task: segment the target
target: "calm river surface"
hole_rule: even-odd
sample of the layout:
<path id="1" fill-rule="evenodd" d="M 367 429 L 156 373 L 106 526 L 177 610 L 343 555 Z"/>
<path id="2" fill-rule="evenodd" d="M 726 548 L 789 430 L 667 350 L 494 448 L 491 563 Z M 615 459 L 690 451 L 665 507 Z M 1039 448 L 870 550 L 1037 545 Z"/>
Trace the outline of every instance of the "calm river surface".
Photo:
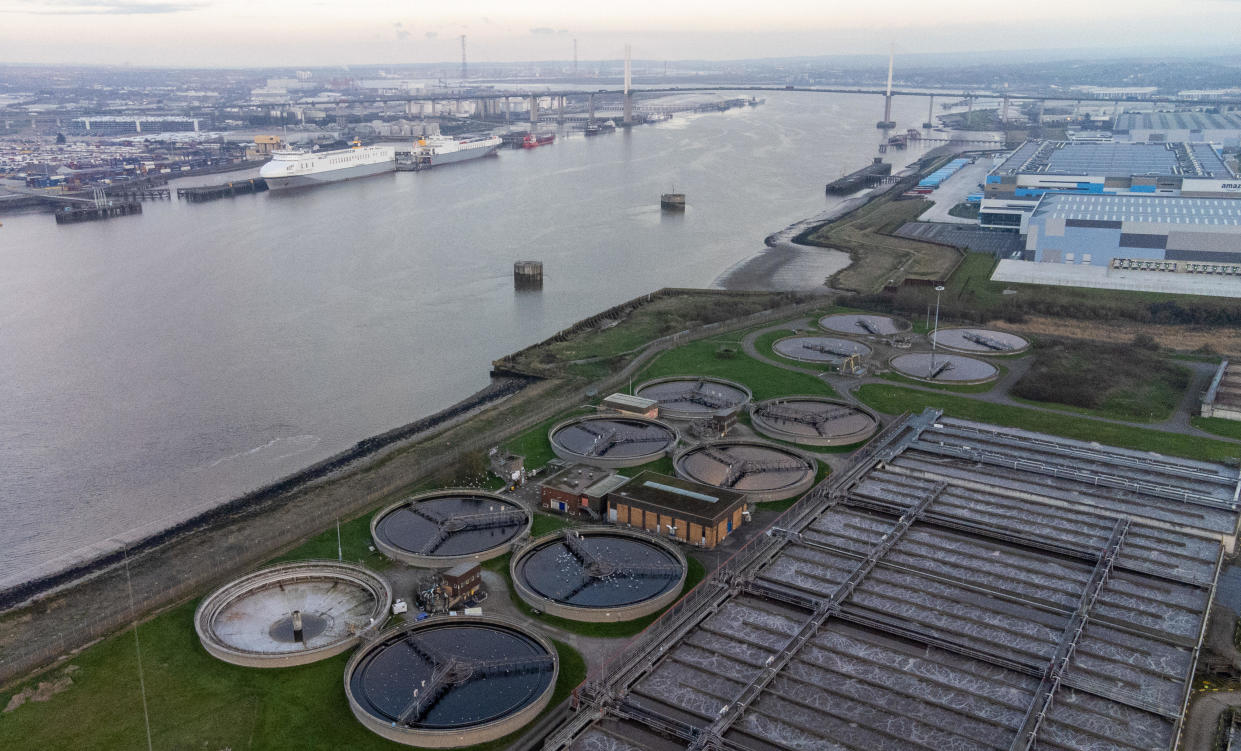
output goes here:
<path id="1" fill-rule="evenodd" d="M 0 586 L 62 564 L 129 530 L 158 527 L 272 481 L 370 436 L 434 412 L 487 385 L 488 362 L 613 304 L 664 286 L 709 286 L 720 273 L 761 250 L 764 236 L 828 207 L 823 183 L 869 162 L 877 145 L 880 97 L 776 93 L 761 107 L 687 117 L 594 138 L 563 136 L 552 146 L 416 173 L 397 173 L 300 192 L 241 197 L 204 204 L 147 203 L 141 216 L 59 227 L 47 214 L 4 216 L 0 236 Z M 541 293 L 514 293 L 510 269 L 517 259 L 542 259 L 547 277 Z M 902 129 L 922 123 L 926 103 L 897 98 L 895 117 Z M 684 216 L 661 215 L 658 195 L 674 188 L 689 195 Z M 797 265 L 804 287 L 822 282 L 821 254 Z M 917 155 L 912 151 L 893 153 L 898 169 Z"/>

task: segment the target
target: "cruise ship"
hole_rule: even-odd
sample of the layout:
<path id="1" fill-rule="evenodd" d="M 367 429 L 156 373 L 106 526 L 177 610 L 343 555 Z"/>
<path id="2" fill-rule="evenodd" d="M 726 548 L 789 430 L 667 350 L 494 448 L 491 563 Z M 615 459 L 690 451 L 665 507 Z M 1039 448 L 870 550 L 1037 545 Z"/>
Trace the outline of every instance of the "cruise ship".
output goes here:
<path id="1" fill-rule="evenodd" d="M 496 136 L 460 140 L 456 138 L 441 135 L 418 140 L 414 159 L 428 166 L 437 166 L 490 155 L 498 149 L 503 141 Z"/>
<path id="2" fill-rule="evenodd" d="M 274 151 L 271 160 L 260 169 L 260 176 L 266 180 L 269 189 L 274 190 L 309 186 L 373 175 L 395 170 L 395 146 L 361 146 L 356 140 L 351 148 L 322 151 L 288 149 Z"/>

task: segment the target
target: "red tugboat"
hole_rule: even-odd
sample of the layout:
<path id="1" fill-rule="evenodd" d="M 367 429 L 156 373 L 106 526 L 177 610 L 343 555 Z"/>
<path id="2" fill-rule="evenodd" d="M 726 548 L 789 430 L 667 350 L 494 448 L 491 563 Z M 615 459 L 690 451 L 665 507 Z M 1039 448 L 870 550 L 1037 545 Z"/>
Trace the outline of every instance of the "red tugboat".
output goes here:
<path id="1" fill-rule="evenodd" d="M 525 136 L 522 143 L 522 147 L 528 149 L 535 148 L 539 146 L 551 144 L 555 138 L 555 134 L 550 134 L 536 135 L 532 133 Z"/>

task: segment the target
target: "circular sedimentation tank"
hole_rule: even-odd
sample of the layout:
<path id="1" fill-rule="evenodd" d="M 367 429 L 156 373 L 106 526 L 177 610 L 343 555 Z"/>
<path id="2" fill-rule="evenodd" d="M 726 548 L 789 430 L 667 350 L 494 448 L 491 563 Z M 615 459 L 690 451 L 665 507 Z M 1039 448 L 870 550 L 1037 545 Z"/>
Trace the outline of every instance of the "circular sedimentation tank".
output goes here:
<path id="1" fill-rule="evenodd" d="M 382 633 L 355 653 L 345 668 L 344 685 L 352 713 L 366 728 L 391 741 L 426 748 L 453 748 L 491 741 L 519 730 L 535 718 L 551 699 L 558 674 L 558 657 L 550 641 L 516 624 L 499 618 L 476 616 L 445 616 L 402 625 Z"/>
<path id="2" fill-rule="evenodd" d="M 671 453 L 678 440 L 677 432 L 670 426 L 660 421 L 641 417 L 585 416 L 562 422 L 549 430 L 549 440 L 556 455 L 566 461 L 582 463 L 601 468 L 617 468 L 637 466 L 656 460 Z"/>
<path id="3" fill-rule="evenodd" d="M 866 407 L 816 396 L 790 396 L 765 401 L 752 406 L 750 411 L 752 426 L 758 431 L 771 438 L 808 445 L 831 446 L 857 443 L 870 437 L 878 430 L 880 423 L 878 415 Z"/>
<path id="4" fill-rule="evenodd" d="M 991 329 L 971 328 L 939 328 L 931 334 L 938 347 L 957 351 L 983 355 L 1006 355 L 1019 353 L 1028 349 L 1031 343 L 1023 337 L 1010 333 Z"/>
<path id="5" fill-rule="evenodd" d="M 276 565 L 252 572 L 226 585 L 203 599 L 195 614 L 195 628 L 205 651 L 226 662 L 251 667 L 283 667 L 305 664 L 339 654 L 382 625 L 392 602 L 392 590 L 384 578 L 360 566 L 336 561 L 306 561 Z"/>
<path id="6" fill-rule="evenodd" d="M 906 332 L 911 329 L 911 324 L 907 321 L 889 316 L 868 314 L 857 314 L 849 313 L 829 315 L 819 320 L 819 326 L 825 330 L 855 335 L 888 336 Z"/>
<path id="7" fill-rule="evenodd" d="M 731 439 L 702 444 L 687 449 L 673 458 L 677 475 L 691 481 L 745 494 L 756 502 L 780 500 L 801 494 L 813 485 L 816 473 L 816 462 L 789 448 L 757 440 Z"/>
<path id="8" fill-rule="evenodd" d="M 783 357 L 806 362 L 837 364 L 854 355 L 865 357 L 871 353 L 871 347 L 857 341 L 831 337 L 808 335 L 799 335 L 782 338 L 773 344 L 773 350 Z"/>
<path id="9" fill-rule="evenodd" d="M 723 379 L 691 376 L 678 376 L 652 380 L 638 386 L 634 395 L 659 402 L 661 416 L 671 419 L 697 419 L 711 416 L 722 411 L 731 411 L 739 408 L 751 400 L 752 394 L 744 385 Z"/>
<path id="10" fill-rule="evenodd" d="M 531 607 L 552 615 L 579 621 L 611 622 L 632 620 L 656 612 L 674 601 L 680 594 L 687 572 L 686 560 L 677 548 L 664 540 L 638 532 L 608 527 L 589 527 L 563 530 L 536 540 L 516 553 L 510 565 L 510 572 L 518 595 Z"/>
<path id="11" fill-rule="evenodd" d="M 450 489 L 413 496 L 383 509 L 371 521 L 371 535 L 378 549 L 390 558 L 412 566 L 435 568 L 448 568 L 466 561 L 483 561 L 507 553 L 516 539 L 528 532 L 532 522 L 532 515 L 519 503 L 491 493 L 467 489 Z"/>
<path id="12" fill-rule="evenodd" d="M 929 353 L 912 353 L 899 355 L 891 359 L 890 363 L 893 369 L 906 376 L 920 380 L 939 383 L 968 384 L 987 382 L 997 377 L 999 372 L 995 365 L 979 359 L 962 355 L 940 352 L 933 355 Z"/>

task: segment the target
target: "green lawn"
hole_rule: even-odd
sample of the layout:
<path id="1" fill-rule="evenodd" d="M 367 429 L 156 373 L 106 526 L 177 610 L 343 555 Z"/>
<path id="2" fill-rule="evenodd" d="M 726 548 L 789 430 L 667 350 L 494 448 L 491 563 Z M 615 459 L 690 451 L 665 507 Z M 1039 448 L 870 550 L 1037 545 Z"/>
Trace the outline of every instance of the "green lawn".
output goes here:
<path id="1" fill-rule="evenodd" d="M 950 416 L 987 422 L 1081 440 L 1096 441 L 1102 444 L 1141 450 L 1155 451 L 1168 455 L 1211 461 L 1229 461 L 1241 456 L 1241 446 L 1207 438 L 1170 433 L 1068 415 L 1005 405 L 999 405 L 954 395 L 876 384 L 866 384 L 855 393 L 864 402 L 876 410 L 889 414 L 920 411 L 928 406 L 943 409 Z"/>
<path id="2" fill-rule="evenodd" d="M 348 654 L 305 666 L 277 669 L 256 669 L 233 666 L 212 658 L 200 647 L 191 622 L 196 602 L 177 607 L 140 626 L 139 632 L 153 747 L 157 749 L 252 749 L 302 751 L 308 749 L 339 750 L 400 749 L 408 747 L 385 741 L 362 727 L 349 711 L 341 681 Z M 133 633 L 129 629 L 85 650 L 66 665 L 0 696 L 2 704 L 24 687 L 68 677 L 73 683 L 46 701 L 26 703 L 0 719 L 0 748 L 16 750 L 82 749 L 128 751 L 147 747 Z M 566 645 L 556 643 L 561 665 L 553 707 L 585 678 L 585 666 L 581 656 Z M 512 736 L 475 748 L 488 751 L 506 748 L 516 739 Z"/>
<path id="3" fill-rule="evenodd" d="M 635 384 L 651 379 L 678 375 L 713 376 L 739 382 L 751 389 L 757 401 L 780 396 L 802 394 L 834 396 L 835 392 L 831 387 L 816 377 L 787 370 L 760 362 L 741 353 L 733 358 L 718 358 L 715 353 L 723 344 L 735 344 L 738 339 L 721 337 L 699 341 L 659 354 L 634 380 Z"/>
<path id="4" fill-rule="evenodd" d="M 1241 421 L 1230 420 L 1221 418 L 1191 417 L 1191 424 L 1201 430 L 1225 437 L 1241 440 Z"/>

